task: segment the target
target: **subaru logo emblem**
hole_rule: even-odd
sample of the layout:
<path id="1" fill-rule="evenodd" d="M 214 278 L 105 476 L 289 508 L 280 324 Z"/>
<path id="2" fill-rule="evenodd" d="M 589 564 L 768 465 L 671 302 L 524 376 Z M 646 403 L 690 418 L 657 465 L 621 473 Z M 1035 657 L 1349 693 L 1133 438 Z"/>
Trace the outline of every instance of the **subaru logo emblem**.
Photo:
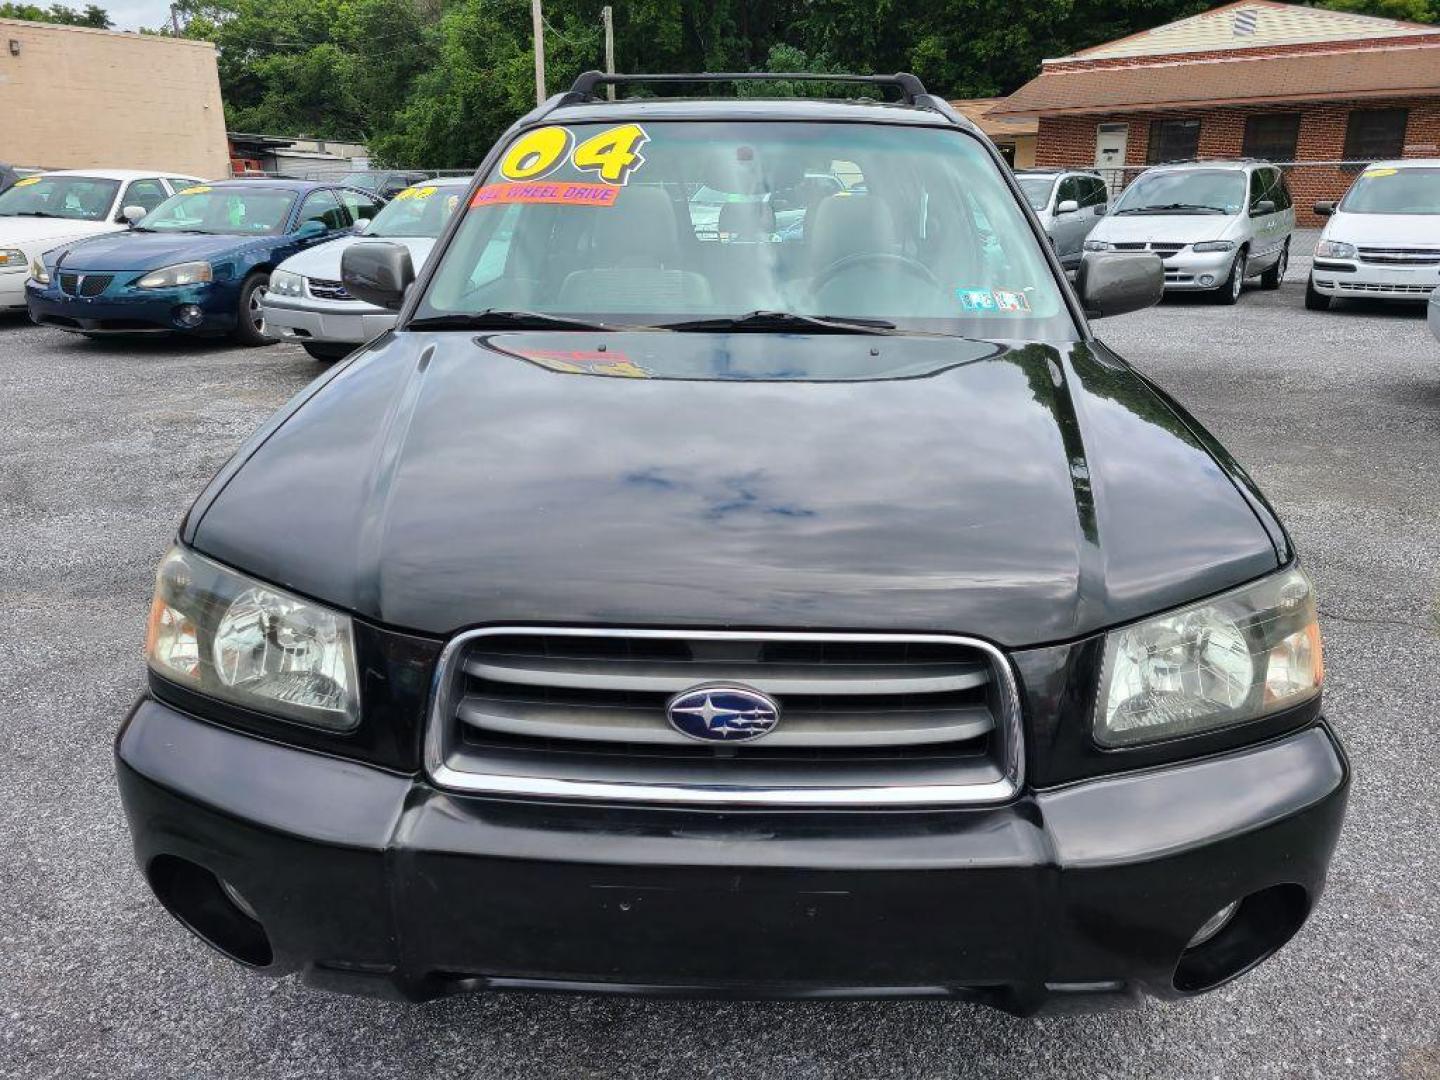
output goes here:
<path id="1" fill-rule="evenodd" d="M 687 737 L 706 742 L 744 743 L 759 739 L 773 730 L 779 721 L 779 706 L 765 694 L 745 687 L 713 685 L 696 687 L 674 696 L 667 705 L 667 716 L 672 727 Z"/>

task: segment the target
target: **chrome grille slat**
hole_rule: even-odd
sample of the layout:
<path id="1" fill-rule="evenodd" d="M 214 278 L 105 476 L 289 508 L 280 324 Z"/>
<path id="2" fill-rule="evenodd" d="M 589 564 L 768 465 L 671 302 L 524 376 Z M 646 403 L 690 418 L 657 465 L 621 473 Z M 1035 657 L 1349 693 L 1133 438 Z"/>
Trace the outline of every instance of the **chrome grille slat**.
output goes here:
<path id="1" fill-rule="evenodd" d="M 860 665 L 848 664 L 786 665 L 724 661 L 679 661 L 590 660 L 542 657 L 520 657 L 483 653 L 465 660 L 467 673 L 493 682 L 550 687 L 676 693 L 704 682 L 738 681 L 768 694 L 825 694 L 829 695 L 924 694 L 963 690 L 983 685 L 989 679 L 987 665 Z"/>
<path id="2" fill-rule="evenodd" d="M 844 710 L 786 709 L 780 726 L 763 740 L 763 747 L 889 747 L 938 744 L 976 739 L 992 730 L 995 721 L 984 704 L 941 709 Z M 478 730 L 545 739 L 696 747 L 696 743 L 672 728 L 666 721 L 662 708 L 630 705 L 592 707 L 583 709 L 541 701 L 524 701 L 467 694 L 458 705 L 459 719 Z"/>
<path id="3" fill-rule="evenodd" d="M 730 807 L 838 807 L 990 804 L 1013 799 L 1023 784 L 1023 748 L 1018 690 L 1007 658 L 989 643 L 957 636 L 931 635 L 525 627 L 496 627 L 467 632 L 447 643 L 438 666 L 424 753 L 427 773 L 439 787 L 460 792 L 550 798 Z M 664 707 L 674 691 L 728 681 L 771 692 L 781 707 L 781 725 L 755 743 L 711 743 L 671 731 Z"/>

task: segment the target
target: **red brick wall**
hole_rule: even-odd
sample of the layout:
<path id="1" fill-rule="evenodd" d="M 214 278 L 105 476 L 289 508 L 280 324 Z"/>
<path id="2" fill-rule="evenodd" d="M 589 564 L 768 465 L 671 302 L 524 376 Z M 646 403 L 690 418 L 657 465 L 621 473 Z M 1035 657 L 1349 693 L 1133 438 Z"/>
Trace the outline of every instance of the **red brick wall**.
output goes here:
<path id="1" fill-rule="evenodd" d="M 1126 165 L 1144 165 L 1148 148 L 1149 126 L 1153 119 L 1201 118 L 1199 157 L 1237 157 L 1241 154 L 1245 117 L 1256 113 L 1301 112 L 1301 120 L 1296 156 L 1300 162 L 1341 160 L 1347 119 L 1352 108 L 1409 107 L 1405 144 L 1407 157 L 1440 157 L 1440 101 L 1369 101 L 1258 108 L 1220 108 L 1198 112 L 1138 112 L 1121 114 L 1047 117 L 1040 118 L 1035 163 L 1041 167 L 1090 166 L 1094 164 L 1096 128 L 1099 123 L 1128 122 Z M 1342 197 L 1356 174 L 1332 166 L 1302 165 L 1289 170 L 1288 178 L 1301 224 L 1314 225 L 1320 222 L 1309 209 L 1315 201 Z"/>

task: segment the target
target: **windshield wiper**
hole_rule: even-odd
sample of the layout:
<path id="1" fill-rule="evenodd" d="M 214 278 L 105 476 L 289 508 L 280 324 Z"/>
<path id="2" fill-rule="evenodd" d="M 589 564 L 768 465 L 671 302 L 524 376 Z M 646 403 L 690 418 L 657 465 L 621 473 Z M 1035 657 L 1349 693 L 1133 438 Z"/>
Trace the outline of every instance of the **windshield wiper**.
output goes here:
<path id="1" fill-rule="evenodd" d="M 42 211 L 17 211 L 10 216 L 19 216 L 43 218 L 58 218 L 63 216 Z"/>
<path id="2" fill-rule="evenodd" d="M 525 310 L 488 309 L 477 312 L 450 314 L 413 319 L 405 328 L 415 330 L 545 329 L 550 328 L 608 331 L 645 329 L 651 328 L 611 324 Z"/>
<path id="3" fill-rule="evenodd" d="M 1226 214 L 1224 208 L 1198 204 L 1178 203 L 1170 203 L 1120 209 L 1116 211 L 1117 215 L 1136 213 L 1155 213 L 1184 212 L 1192 213 L 1196 212 Z"/>
<path id="4" fill-rule="evenodd" d="M 896 330 L 896 325 L 888 320 L 843 316 L 825 315 L 813 316 L 787 312 L 760 309 L 736 316 L 692 320 L 660 324 L 659 329 L 686 332 L 741 330 L 770 330 L 819 329 L 829 332 L 852 332 L 874 334 L 886 334 Z"/>

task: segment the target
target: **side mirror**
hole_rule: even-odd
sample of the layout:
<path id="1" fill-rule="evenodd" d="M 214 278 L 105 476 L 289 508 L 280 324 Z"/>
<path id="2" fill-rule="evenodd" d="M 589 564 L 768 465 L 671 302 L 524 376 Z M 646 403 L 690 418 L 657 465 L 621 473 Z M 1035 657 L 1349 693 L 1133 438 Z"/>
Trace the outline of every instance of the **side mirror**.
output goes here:
<path id="1" fill-rule="evenodd" d="M 1316 216 L 1328 217 L 1334 214 L 1337 204 L 1333 201 L 1318 201 L 1313 206 L 1313 211 Z"/>
<path id="2" fill-rule="evenodd" d="M 1079 210 L 1079 206 L 1078 201 L 1071 199 L 1061 201 L 1057 204 L 1055 214 L 1063 214 L 1074 213 Z"/>
<path id="3" fill-rule="evenodd" d="M 137 205 L 127 205 L 122 208 L 121 217 L 124 221 L 133 226 L 146 216 L 147 212 L 145 207 Z"/>
<path id="4" fill-rule="evenodd" d="M 1084 253 L 1075 280 L 1075 286 L 1087 315 L 1092 318 L 1106 317 L 1143 309 L 1157 304 L 1164 293 L 1164 268 L 1160 256 L 1149 252 L 1122 252 L 1118 253 Z"/>
<path id="5" fill-rule="evenodd" d="M 312 219 L 300 224 L 294 235 L 299 239 L 309 239 L 323 235 L 328 231 L 325 225 L 320 221 Z"/>
<path id="6" fill-rule="evenodd" d="M 362 217 L 358 219 L 354 228 L 354 233 L 362 235 L 365 233 L 371 223 L 371 219 Z"/>
<path id="7" fill-rule="evenodd" d="M 391 310 L 398 310 L 402 305 L 407 291 L 416 278 L 409 251 L 405 246 L 385 241 L 368 241 L 352 244 L 343 251 L 341 262 L 341 278 L 345 288 L 350 294 L 365 302 Z"/>
<path id="8" fill-rule="evenodd" d="M 1274 201 L 1270 200 L 1259 200 L 1253 207 L 1251 211 L 1251 216 L 1262 216 L 1276 212 L 1276 205 Z"/>

